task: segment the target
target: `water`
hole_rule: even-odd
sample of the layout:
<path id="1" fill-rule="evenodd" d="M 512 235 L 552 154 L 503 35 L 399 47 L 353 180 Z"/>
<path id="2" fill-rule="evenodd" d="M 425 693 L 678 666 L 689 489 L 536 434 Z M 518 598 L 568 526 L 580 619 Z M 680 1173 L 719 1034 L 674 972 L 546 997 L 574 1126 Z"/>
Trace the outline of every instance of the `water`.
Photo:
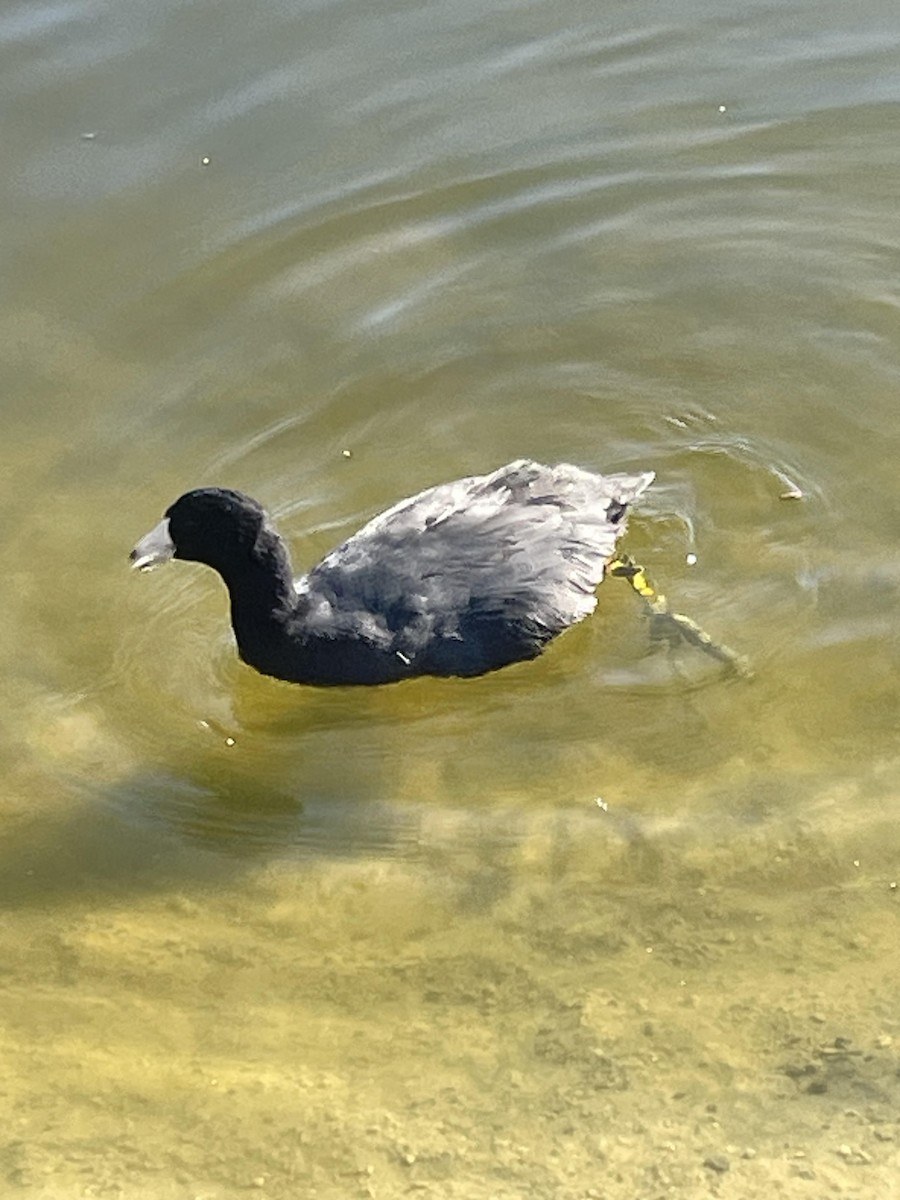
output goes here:
<path id="1" fill-rule="evenodd" d="M 725 1172 L 733 1196 L 832 1192 L 887 1196 L 896 1181 L 898 662 L 898 139 L 900 29 L 893 4 L 725 4 L 442 3 L 64 4 L 8 6 L 0 20 L 3 415 L 0 455 L 2 866 L 3 1187 L 22 1197 L 402 1196 L 609 1198 L 706 1193 Z M 264 681 L 235 661 L 223 592 L 210 573 L 184 563 L 142 578 L 127 571 L 128 549 L 186 487 L 215 483 L 243 488 L 271 508 L 301 570 L 380 509 L 414 490 L 526 455 L 601 469 L 655 469 L 659 480 L 633 517 L 626 544 L 677 607 L 752 661 L 752 679 L 733 678 L 694 648 L 653 645 L 637 597 L 610 579 L 597 614 L 535 662 L 475 681 L 422 680 L 387 689 L 320 692 Z"/>

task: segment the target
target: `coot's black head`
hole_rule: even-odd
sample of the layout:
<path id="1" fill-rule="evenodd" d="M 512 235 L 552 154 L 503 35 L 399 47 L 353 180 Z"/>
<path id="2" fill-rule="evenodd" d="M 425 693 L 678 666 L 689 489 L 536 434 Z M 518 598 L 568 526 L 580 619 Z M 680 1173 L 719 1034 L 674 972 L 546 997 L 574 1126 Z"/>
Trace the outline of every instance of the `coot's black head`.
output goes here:
<path id="1" fill-rule="evenodd" d="M 261 533 L 268 528 L 266 512 L 255 500 L 235 490 L 216 488 L 200 488 L 185 493 L 169 507 L 162 521 L 136 545 L 130 556 L 133 566 L 144 571 L 172 557 L 206 564 L 226 574 L 251 562 L 258 553 Z"/>
<path id="2" fill-rule="evenodd" d="M 249 555 L 256 545 L 261 531 L 266 523 L 266 513 L 256 501 L 238 491 L 216 488 L 201 488 L 184 494 L 170 506 L 165 515 L 169 524 L 169 535 L 174 545 L 174 557 L 217 566 L 223 551 L 243 557 Z"/>

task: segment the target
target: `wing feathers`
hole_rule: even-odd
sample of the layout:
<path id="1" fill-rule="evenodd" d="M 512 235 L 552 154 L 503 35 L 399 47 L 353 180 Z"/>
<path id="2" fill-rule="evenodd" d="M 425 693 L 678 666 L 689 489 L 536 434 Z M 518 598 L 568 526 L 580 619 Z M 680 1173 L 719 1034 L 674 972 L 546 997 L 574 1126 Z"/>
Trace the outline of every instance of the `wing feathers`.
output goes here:
<path id="1" fill-rule="evenodd" d="M 325 558 L 299 584 L 314 604 L 326 604 L 332 612 L 364 610 L 377 615 L 384 637 L 390 630 L 409 651 L 416 644 L 436 637 L 455 638 L 474 621 L 525 623 L 550 637 L 592 612 L 597 602 L 594 594 L 625 525 L 625 508 L 652 483 L 653 473 L 600 476 L 567 464 L 550 467 L 520 459 L 488 475 L 472 477 L 430 489 L 385 511 Z"/>

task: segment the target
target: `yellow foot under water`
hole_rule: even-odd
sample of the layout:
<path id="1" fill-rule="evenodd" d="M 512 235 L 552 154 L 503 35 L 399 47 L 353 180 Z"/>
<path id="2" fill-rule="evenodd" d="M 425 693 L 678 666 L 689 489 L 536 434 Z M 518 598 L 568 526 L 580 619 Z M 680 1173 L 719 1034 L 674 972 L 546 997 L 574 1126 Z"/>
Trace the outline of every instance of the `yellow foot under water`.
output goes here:
<path id="1" fill-rule="evenodd" d="M 672 641 L 683 640 L 697 647 L 742 677 L 749 677 L 752 673 L 749 662 L 745 657 L 722 643 L 716 641 L 690 618 L 683 614 L 670 611 L 665 596 L 658 592 L 648 579 L 644 569 L 628 556 L 622 556 L 609 563 L 608 569 L 611 574 L 625 579 L 645 602 L 653 618 L 657 636 L 665 637 Z"/>

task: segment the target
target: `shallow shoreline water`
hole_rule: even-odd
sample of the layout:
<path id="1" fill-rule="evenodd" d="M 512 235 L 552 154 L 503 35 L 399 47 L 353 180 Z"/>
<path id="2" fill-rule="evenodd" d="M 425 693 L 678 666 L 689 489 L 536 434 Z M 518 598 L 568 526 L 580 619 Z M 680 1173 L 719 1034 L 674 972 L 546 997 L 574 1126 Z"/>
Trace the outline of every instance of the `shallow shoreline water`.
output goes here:
<path id="1" fill-rule="evenodd" d="M 0 1031 L 5 1065 L 0 1183 L 22 1199 L 408 1196 L 630 1200 L 668 1196 L 891 1196 L 897 1176 L 898 590 L 898 337 L 895 11 L 873 0 L 852 13 L 834 3 L 629 5 L 333 2 L 137 6 L 81 1 L 10 8 L 0 19 L 2 298 L 0 697 Z M 207 483 L 241 488 L 270 508 L 300 571 L 402 495 L 524 456 L 605 471 L 655 469 L 658 479 L 630 520 L 626 545 L 675 607 L 752 662 L 753 678 L 734 678 L 694 648 L 655 643 L 637 596 L 608 579 L 595 614 L 537 660 L 476 681 L 426 680 L 374 690 L 326 693 L 264 681 L 236 661 L 223 592 L 209 572 L 183 563 L 141 579 L 128 572 L 127 551 L 180 491 Z"/>

